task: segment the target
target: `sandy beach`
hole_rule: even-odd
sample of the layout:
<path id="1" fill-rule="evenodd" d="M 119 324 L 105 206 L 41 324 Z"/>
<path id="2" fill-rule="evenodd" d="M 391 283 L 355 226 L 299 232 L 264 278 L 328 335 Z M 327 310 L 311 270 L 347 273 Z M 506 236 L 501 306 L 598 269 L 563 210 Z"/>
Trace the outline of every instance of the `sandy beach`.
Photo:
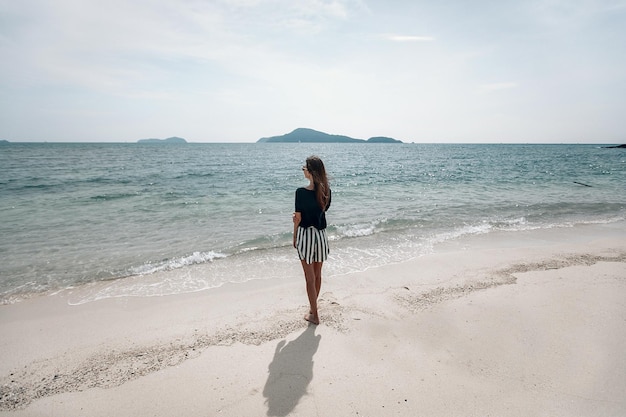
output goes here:
<path id="1" fill-rule="evenodd" d="M 626 226 L 625 222 L 510 233 L 499 232 L 465 238 L 438 246 L 433 253 L 405 262 L 325 279 L 320 304 L 321 324 L 315 327 L 302 320 L 307 308 L 303 276 L 297 275 L 290 281 L 271 279 L 228 285 L 208 291 L 166 297 L 118 298 L 73 305 L 85 289 L 77 288 L 0 307 L 0 416 L 508 416 L 626 416 Z"/>

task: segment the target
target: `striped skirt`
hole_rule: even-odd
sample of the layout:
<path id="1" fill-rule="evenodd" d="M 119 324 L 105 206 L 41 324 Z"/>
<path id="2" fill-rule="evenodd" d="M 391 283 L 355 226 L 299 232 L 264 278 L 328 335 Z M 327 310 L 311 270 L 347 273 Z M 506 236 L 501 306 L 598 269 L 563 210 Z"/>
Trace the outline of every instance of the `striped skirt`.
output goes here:
<path id="1" fill-rule="evenodd" d="M 319 230 L 312 226 L 307 228 L 298 227 L 296 238 L 296 247 L 300 260 L 304 261 L 308 264 L 315 262 L 323 262 L 328 258 L 329 250 L 328 240 L 325 229 Z"/>

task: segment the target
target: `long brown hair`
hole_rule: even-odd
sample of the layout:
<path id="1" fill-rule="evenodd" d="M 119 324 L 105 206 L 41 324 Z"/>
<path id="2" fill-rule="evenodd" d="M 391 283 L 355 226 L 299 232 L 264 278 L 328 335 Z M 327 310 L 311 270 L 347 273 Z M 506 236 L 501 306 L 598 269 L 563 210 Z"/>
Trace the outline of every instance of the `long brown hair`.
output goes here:
<path id="1" fill-rule="evenodd" d="M 327 206 L 330 198 L 330 188 L 324 164 L 320 158 L 314 155 L 306 158 L 306 165 L 307 169 L 312 176 L 316 195 L 316 199 L 322 211 L 326 211 Z"/>

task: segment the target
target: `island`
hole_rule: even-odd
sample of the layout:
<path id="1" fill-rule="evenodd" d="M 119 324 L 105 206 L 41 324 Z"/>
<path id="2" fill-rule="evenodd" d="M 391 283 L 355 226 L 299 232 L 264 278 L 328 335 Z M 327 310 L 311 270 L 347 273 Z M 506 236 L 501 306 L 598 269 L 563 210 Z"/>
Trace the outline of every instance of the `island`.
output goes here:
<path id="1" fill-rule="evenodd" d="M 11 143 L 7 140 L 0 140 L 0 144 L 8 144 Z"/>
<path id="2" fill-rule="evenodd" d="M 610 148 L 608 149 L 617 148 L 626 148 L 626 144 L 620 144 L 622 145 L 611 146 L 607 146 L 603 148 Z"/>
<path id="3" fill-rule="evenodd" d="M 137 143 L 162 144 L 184 144 L 188 142 L 184 139 L 179 137 L 169 137 L 171 138 L 161 139 L 152 138 L 148 139 L 141 139 L 137 141 Z"/>
<path id="4" fill-rule="evenodd" d="M 298 128 L 293 131 L 285 135 L 269 137 L 265 137 L 258 140 L 257 143 L 403 143 L 402 141 L 395 139 L 381 136 L 368 138 L 368 140 L 352 138 L 347 136 L 329 134 L 311 129 L 305 128 Z"/>

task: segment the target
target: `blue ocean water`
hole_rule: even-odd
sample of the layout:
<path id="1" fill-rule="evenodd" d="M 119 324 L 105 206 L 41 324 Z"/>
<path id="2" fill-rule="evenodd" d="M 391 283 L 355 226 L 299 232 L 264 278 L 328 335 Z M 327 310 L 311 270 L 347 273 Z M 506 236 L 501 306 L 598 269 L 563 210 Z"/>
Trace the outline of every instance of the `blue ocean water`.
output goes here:
<path id="1" fill-rule="evenodd" d="M 500 230 L 517 231 L 626 220 L 626 151 L 589 145 L 326 144 L 52 144 L 14 143 L 0 147 L 0 304 L 17 301 L 29 295 L 92 285 L 94 291 L 73 302 L 80 303 L 108 297 L 165 295 L 217 287 L 226 283 L 268 278 L 301 279 L 300 266 L 291 242 L 294 189 L 307 184 L 300 169 L 306 157 L 314 153 L 323 159 L 330 175 L 334 201 L 328 214 L 331 257 L 325 268 L 327 275 L 340 274 L 413 258 L 431 251 L 434 244 L 472 234 L 485 234 Z"/>

